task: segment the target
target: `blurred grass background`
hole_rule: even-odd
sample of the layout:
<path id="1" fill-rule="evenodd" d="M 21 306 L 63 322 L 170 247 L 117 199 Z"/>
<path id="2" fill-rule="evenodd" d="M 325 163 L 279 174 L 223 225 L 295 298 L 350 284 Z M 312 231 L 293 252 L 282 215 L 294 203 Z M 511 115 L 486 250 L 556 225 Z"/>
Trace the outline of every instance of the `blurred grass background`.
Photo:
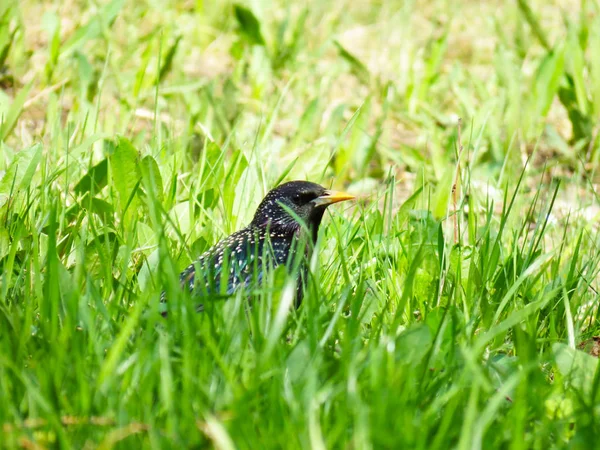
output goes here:
<path id="1" fill-rule="evenodd" d="M 600 6 L 597 1 L 434 1 L 172 2 L 42 2 L 6 1 L 0 5 L 0 370 L 2 444 L 7 447 L 129 448 L 133 447 L 302 448 L 593 448 L 600 432 L 598 281 L 598 177 L 600 114 Z M 325 220 L 309 296 L 299 311 L 282 310 L 278 288 L 261 294 L 249 312 L 240 296 L 196 315 L 193 300 L 176 289 L 178 272 L 217 240 L 247 224 L 262 196 L 281 180 L 299 178 L 349 190 L 361 197 L 354 207 L 334 209 Z M 158 314 L 158 294 L 166 285 L 175 313 L 165 322 Z"/>

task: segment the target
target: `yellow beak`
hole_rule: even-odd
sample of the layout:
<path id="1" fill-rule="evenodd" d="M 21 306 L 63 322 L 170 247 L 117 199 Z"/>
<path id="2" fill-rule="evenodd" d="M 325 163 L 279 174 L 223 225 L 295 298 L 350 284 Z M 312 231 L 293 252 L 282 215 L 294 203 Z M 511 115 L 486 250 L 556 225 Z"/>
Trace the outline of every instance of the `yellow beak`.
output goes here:
<path id="1" fill-rule="evenodd" d="M 318 197 L 312 201 L 316 206 L 328 206 L 334 203 L 353 199 L 356 197 L 352 195 L 344 192 L 326 190 L 324 194 Z"/>

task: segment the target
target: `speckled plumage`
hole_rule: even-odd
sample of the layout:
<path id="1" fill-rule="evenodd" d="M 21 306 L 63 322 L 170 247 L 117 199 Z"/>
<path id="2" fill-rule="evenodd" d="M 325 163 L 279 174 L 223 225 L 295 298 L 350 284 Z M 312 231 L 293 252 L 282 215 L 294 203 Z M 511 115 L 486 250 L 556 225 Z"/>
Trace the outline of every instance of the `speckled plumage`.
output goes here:
<path id="1" fill-rule="evenodd" d="M 252 221 L 247 227 L 222 240 L 204 253 L 181 273 L 180 278 L 181 284 L 201 297 L 213 294 L 222 294 L 231 295 L 242 286 L 249 288 L 262 281 L 263 275 L 268 268 L 284 264 L 291 270 L 295 270 L 294 274 L 298 279 L 297 304 L 302 300 L 302 279 L 306 271 L 306 261 L 317 238 L 319 226 L 326 208 L 333 203 L 353 198 L 347 194 L 329 191 L 317 184 L 303 181 L 293 181 L 281 185 L 269 192 L 259 205 Z M 226 279 L 226 285 L 220 284 Z M 161 300 L 165 300 L 164 291 Z"/>

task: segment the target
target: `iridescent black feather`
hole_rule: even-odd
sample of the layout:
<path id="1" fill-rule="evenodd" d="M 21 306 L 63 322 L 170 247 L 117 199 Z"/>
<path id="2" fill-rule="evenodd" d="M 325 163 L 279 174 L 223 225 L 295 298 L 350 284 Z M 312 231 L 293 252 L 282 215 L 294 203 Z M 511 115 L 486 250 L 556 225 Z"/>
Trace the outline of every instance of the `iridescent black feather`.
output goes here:
<path id="1" fill-rule="evenodd" d="M 318 235 L 318 229 L 327 206 L 332 203 L 351 198 L 348 194 L 334 193 L 317 184 L 303 181 L 293 181 L 279 186 L 268 193 L 259 205 L 252 221 L 248 226 L 224 239 L 204 253 L 180 274 L 180 283 L 200 297 L 219 294 L 230 295 L 243 286 L 247 290 L 262 282 L 266 270 L 284 264 L 297 279 L 297 293 L 296 304 L 300 303 L 303 291 L 303 283 L 307 269 L 307 262 Z M 165 301 L 164 291 L 160 300 Z"/>

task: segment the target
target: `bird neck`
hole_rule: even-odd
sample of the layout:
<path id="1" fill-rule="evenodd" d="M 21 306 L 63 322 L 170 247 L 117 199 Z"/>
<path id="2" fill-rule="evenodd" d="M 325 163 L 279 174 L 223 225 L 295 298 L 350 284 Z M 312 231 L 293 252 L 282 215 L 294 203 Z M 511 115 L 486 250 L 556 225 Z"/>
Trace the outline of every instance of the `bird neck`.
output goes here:
<path id="1" fill-rule="evenodd" d="M 305 239 L 310 240 L 312 245 L 316 244 L 318 237 L 318 231 L 323 214 L 322 212 L 315 217 L 311 217 L 311 221 L 305 226 L 300 224 L 294 220 L 283 222 L 272 222 L 264 223 L 259 225 L 251 224 L 251 227 L 255 228 L 259 234 L 268 235 L 281 238 L 298 239 Z"/>
<path id="2" fill-rule="evenodd" d="M 325 212 L 325 208 L 316 208 L 312 213 L 309 219 L 309 228 L 312 234 L 312 238 L 313 244 L 316 244 L 318 236 L 318 232 L 323 216 Z"/>

